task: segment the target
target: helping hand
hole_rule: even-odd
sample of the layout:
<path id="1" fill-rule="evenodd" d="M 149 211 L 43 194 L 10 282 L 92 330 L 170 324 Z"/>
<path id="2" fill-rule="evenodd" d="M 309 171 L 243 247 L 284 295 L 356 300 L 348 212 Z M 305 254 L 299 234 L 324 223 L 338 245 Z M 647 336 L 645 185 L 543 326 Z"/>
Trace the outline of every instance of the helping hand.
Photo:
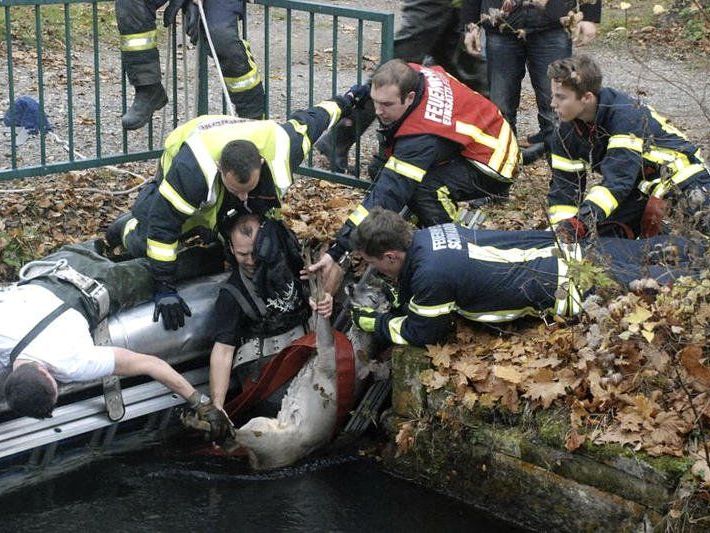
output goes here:
<path id="1" fill-rule="evenodd" d="M 221 444 L 229 434 L 231 424 L 226 414 L 223 410 L 219 409 L 211 402 L 198 406 L 195 411 L 199 420 L 208 423 L 210 428 L 206 433 L 206 437 L 209 441 Z"/>
<path id="2" fill-rule="evenodd" d="M 370 84 L 353 84 L 350 88 L 343 96 L 348 102 L 350 106 L 355 107 L 362 107 L 366 101 L 369 97 L 370 93 Z"/>
<path id="3" fill-rule="evenodd" d="M 365 332 L 370 333 L 374 332 L 376 323 L 376 319 L 378 314 L 373 308 L 365 306 L 353 306 L 351 312 L 352 321 L 358 328 Z"/>
<path id="4" fill-rule="evenodd" d="M 309 303 L 312 310 L 316 312 L 320 315 L 325 318 L 329 318 L 331 316 L 333 308 L 333 299 L 332 295 L 326 292 L 323 297 L 317 304 L 313 297 L 309 298 Z"/>
<path id="5" fill-rule="evenodd" d="M 480 27 L 474 23 L 469 23 L 466 28 L 466 31 L 463 38 L 464 47 L 468 54 L 475 57 L 480 57 L 482 54 Z"/>
<path id="6" fill-rule="evenodd" d="M 199 37 L 200 27 L 200 18 L 199 7 L 191 0 L 170 0 L 170 1 L 164 12 L 163 23 L 166 28 L 175 23 L 178 11 L 182 10 L 185 16 L 185 30 L 190 39 L 191 43 L 195 45 Z"/>
<path id="7" fill-rule="evenodd" d="M 191 316 L 191 311 L 189 307 L 175 289 L 165 284 L 161 284 L 154 296 L 155 307 L 153 317 L 153 322 L 157 322 L 162 315 L 163 325 L 166 330 L 176 330 L 185 325 L 185 316 Z"/>

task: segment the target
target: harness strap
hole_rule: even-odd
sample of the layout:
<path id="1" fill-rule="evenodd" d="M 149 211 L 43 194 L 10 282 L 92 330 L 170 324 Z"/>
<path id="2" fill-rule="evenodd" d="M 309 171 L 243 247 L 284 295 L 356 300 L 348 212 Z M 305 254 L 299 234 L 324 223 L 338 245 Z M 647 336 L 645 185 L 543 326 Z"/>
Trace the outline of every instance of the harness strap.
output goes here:
<path id="1" fill-rule="evenodd" d="M 296 375 L 310 358 L 316 346 L 316 340 L 315 333 L 310 333 L 296 340 L 289 346 L 284 349 L 263 367 L 256 381 L 252 381 L 247 384 L 241 393 L 227 403 L 224 408 L 232 421 L 240 414 L 258 402 L 267 398 Z M 355 364 L 353 347 L 345 334 L 335 330 L 336 368 L 336 386 L 337 418 L 336 431 L 342 426 L 353 405 L 355 385 Z"/>
<path id="2" fill-rule="evenodd" d="M 68 303 L 62 303 L 48 314 L 29 331 L 17 344 L 10 353 L 9 360 L 9 367 L 11 370 L 17 356 L 53 321 L 71 307 Z"/>
<path id="3" fill-rule="evenodd" d="M 259 318 L 254 311 L 253 307 L 249 303 L 239 289 L 230 283 L 222 283 L 219 288 L 227 290 L 234 298 L 239 306 L 248 317 L 254 322 L 258 322 Z"/>

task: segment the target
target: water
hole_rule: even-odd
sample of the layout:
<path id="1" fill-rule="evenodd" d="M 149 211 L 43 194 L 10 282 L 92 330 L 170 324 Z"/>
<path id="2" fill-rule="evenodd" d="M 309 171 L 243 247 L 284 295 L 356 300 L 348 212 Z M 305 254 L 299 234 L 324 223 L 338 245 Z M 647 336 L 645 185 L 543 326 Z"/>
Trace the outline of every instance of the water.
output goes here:
<path id="1" fill-rule="evenodd" d="M 134 532 L 138 531 L 203 532 L 298 532 L 303 531 L 354 532 L 443 532 L 492 532 L 517 530 L 455 500 L 385 474 L 371 461 L 348 455 L 313 460 L 299 467 L 279 470 L 265 474 L 249 473 L 241 464 L 216 458 L 170 457 L 154 452 L 125 456 L 94 464 L 39 486 L 0 499 L 0 530 L 12 532 Z"/>

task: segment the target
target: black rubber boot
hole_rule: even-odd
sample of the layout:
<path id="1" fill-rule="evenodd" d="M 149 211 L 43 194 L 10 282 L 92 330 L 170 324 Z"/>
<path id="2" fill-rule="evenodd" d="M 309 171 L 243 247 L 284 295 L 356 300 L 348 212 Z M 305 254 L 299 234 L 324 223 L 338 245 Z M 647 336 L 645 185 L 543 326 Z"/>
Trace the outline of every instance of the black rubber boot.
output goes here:
<path id="1" fill-rule="evenodd" d="M 128 221 L 133 218 L 133 214 L 130 212 L 125 213 L 120 216 L 112 223 L 111 223 L 106 231 L 105 238 L 109 248 L 112 249 L 123 245 L 123 231 Z"/>
<path id="2" fill-rule="evenodd" d="M 135 97 L 131 106 L 123 116 L 122 121 L 123 128 L 129 130 L 134 130 L 139 129 L 146 125 L 155 111 L 160 109 L 167 104 L 168 99 L 164 89 L 161 83 L 135 87 Z"/>
<path id="3" fill-rule="evenodd" d="M 331 131 L 327 132 L 321 136 L 314 146 L 319 152 L 328 158 L 329 162 L 330 170 L 340 173 L 348 173 L 348 153 L 355 139 L 354 128 L 353 124 L 346 124 L 345 119 L 335 126 Z"/>
<path id="4" fill-rule="evenodd" d="M 543 157 L 545 153 L 545 145 L 542 141 L 531 145 L 528 147 L 522 150 L 523 165 L 527 165 L 532 163 Z"/>

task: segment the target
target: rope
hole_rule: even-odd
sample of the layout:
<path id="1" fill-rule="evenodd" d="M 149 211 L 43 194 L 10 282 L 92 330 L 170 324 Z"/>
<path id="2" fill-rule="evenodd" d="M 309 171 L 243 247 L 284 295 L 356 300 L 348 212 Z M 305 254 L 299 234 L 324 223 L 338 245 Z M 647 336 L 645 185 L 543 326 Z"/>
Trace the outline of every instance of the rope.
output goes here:
<path id="1" fill-rule="evenodd" d="M 235 108 L 230 98 L 216 51 L 214 47 L 210 32 L 208 27 L 203 5 L 202 0 L 192 0 L 198 7 L 203 28 L 205 32 L 206 38 L 210 48 L 212 56 L 216 66 L 218 75 L 222 89 L 224 98 L 228 104 L 229 111 L 231 116 L 237 116 Z"/>

